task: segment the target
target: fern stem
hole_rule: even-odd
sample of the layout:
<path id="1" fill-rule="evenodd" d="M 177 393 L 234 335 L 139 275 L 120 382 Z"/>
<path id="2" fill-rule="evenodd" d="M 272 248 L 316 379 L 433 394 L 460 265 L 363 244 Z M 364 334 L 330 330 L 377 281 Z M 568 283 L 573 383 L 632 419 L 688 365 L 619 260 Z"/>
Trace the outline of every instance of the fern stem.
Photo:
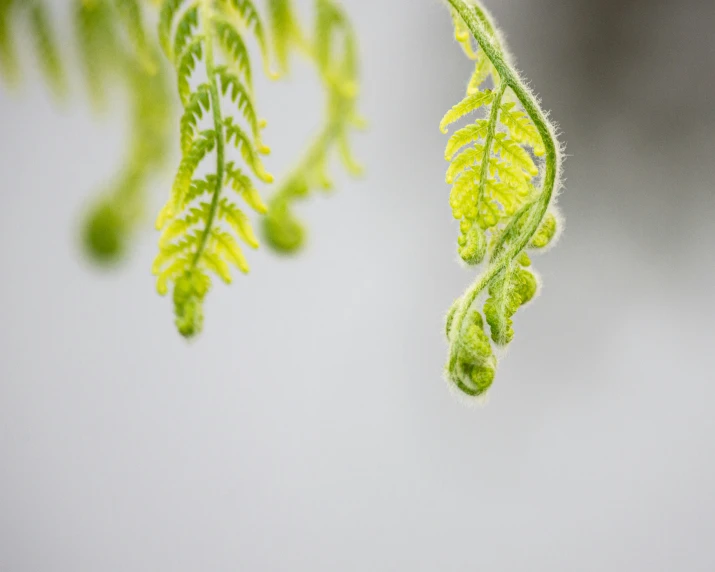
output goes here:
<path id="1" fill-rule="evenodd" d="M 224 182 L 225 170 L 225 149 L 224 128 L 220 104 L 220 98 L 216 80 L 215 65 L 213 51 L 213 43 L 211 30 L 212 18 L 210 0 L 201 0 L 200 6 L 203 32 L 205 39 L 205 62 L 214 127 L 216 134 L 216 185 L 213 195 L 207 220 L 197 249 L 192 262 L 192 269 L 196 267 L 200 260 L 209 238 L 218 209 L 219 201 Z"/>
<path id="2" fill-rule="evenodd" d="M 477 206 L 481 205 L 484 195 L 489 172 L 489 166 L 491 155 L 491 150 L 493 143 L 502 99 L 506 90 L 507 84 L 500 80 L 501 82 L 492 105 L 487 129 L 487 133 L 485 138 L 484 149 L 477 201 Z"/>
<path id="3" fill-rule="evenodd" d="M 506 61 L 504 55 L 492 42 L 488 28 L 495 29 L 484 12 L 480 9 L 462 0 L 445 0 L 463 20 L 484 53 L 489 59 L 500 77 L 502 88 L 510 88 L 538 130 L 545 148 L 545 171 L 541 192 L 538 198 L 530 207 L 534 209 L 529 215 L 528 220 L 523 230 L 510 247 L 505 251 L 499 250 L 508 233 L 504 232 L 493 251 L 496 255 L 491 258 L 487 268 L 462 296 L 454 317 L 450 335 L 451 348 L 450 369 L 456 361 L 457 344 L 465 324 L 465 319 L 477 297 L 489 284 L 527 245 L 537 230 L 553 199 L 561 158 L 553 130 L 533 95 L 518 75 Z"/>

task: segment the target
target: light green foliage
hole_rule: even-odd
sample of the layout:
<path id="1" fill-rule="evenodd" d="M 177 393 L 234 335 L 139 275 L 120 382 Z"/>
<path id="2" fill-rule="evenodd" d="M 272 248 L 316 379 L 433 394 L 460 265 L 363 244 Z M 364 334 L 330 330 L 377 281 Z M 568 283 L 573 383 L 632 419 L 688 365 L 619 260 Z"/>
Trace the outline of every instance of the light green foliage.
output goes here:
<path id="1" fill-rule="evenodd" d="M 21 20 L 26 20 L 30 38 L 34 44 L 38 62 L 48 84 L 59 97 L 64 94 L 66 88 L 64 70 L 62 64 L 57 40 L 51 24 L 51 17 L 43 0 L 0 0 L 0 72 L 9 82 L 15 82 L 18 78 L 19 71 L 14 41 L 14 35 L 20 36 L 20 32 L 14 32 Z"/>
<path id="2" fill-rule="evenodd" d="M 260 214 L 266 210 L 254 186 L 254 178 L 269 184 L 273 178 L 264 168 L 261 157 L 270 151 L 261 141 L 262 122 L 257 116 L 251 82 L 251 65 L 242 30 L 250 30 L 264 53 L 266 41 L 258 11 L 251 0 L 165 0 L 160 14 L 159 33 L 162 47 L 175 68 L 179 93 L 184 110 L 180 123 L 180 133 L 182 156 L 169 199 L 157 218 L 157 226 L 162 232 L 153 270 L 157 277 L 157 289 L 162 296 L 173 286 L 177 329 L 183 336 L 190 337 L 199 333 L 203 325 L 203 301 L 211 286 L 211 274 L 229 284 L 232 280 L 231 265 L 245 274 L 250 270 L 239 241 L 255 249 L 258 245 L 248 218 L 232 199 L 222 194 L 227 186 Z M 237 161 L 229 161 L 228 154 L 233 151 Z M 219 46 L 225 62 L 219 63 Z M 207 174 L 198 174 L 203 167 Z"/>
<path id="3" fill-rule="evenodd" d="M 167 131 L 170 106 L 162 75 L 156 67 L 150 68 L 147 64 L 155 51 L 143 28 L 143 9 L 138 0 L 73 0 L 76 45 L 91 98 L 97 108 L 106 107 L 108 90 L 118 86 L 126 88 L 131 106 L 129 148 L 124 163 L 88 212 L 82 231 L 84 245 L 89 255 L 97 262 L 110 263 L 119 260 L 125 249 L 129 238 L 142 218 L 145 200 L 145 189 L 151 176 L 161 164 L 167 148 Z M 13 39 L 21 39 L 25 34 L 34 46 L 40 68 L 47 82 L 58 96 L 64 96 L 68 90 L 64 61 L 59 46 L 65 44 L 56 37 L 53 27 L 53 19 L 44 0 L 0 0 L 0 71 L 11 82 L 17 79 L 19 72 Z"/>
<path id="4" fill-rule="evenodd" d="M 124 163 L 88 214 L 83 233 L 86 250 L 95 261 L 105 264 L 114 263 L 121 259 L 126 250 L 129 239 L 145 216 L 146 189 L 152 177 L 163 164 L 167 153 L 171 108 L 164 74 L 160 73 L 157 66 L 157 48 L 148 43 L 148 35 L 143 29 L 142 9 L 137 3 L 124 0 L 75 0 L 75 23 L 79 52 L 82 56 L 83 70 L 92 100 L 97 108 L 106 106 L 107 94 L 115 85 L 122 85 L 127 91 L 130 103 L 130 136 Z"/>
<path id="5" fill-rule="evenodd" d="M 155 61 L 155 55 L 147 37 L 142 9 L 139 0 L 114 0 L 121 21 L 124 29 L 134 49 L 137 59 L 137 63 L 141 65 L 146 73 L 154 76 L 157 72 L 157 65 Z"/>
<path id="6" fill-rule="evenodd" d="M 17 74 L 17 65 L 12 26 L 12 10 L 16 0 L 0 0 L 0 71 L 6 79 L 14 81 Z"/>
<path id="7" fill-rule="evenodd" d="M 167 92 L 163 75 L 146 73 L 143 67 L 129 65 L 125 70 L 131 105 L 130 139 L 125 161 L 108 189 L 99 199 L 97 204 L 89 214 L 85 227 L 85 244 L 90 255 L 97 261 L 103 263 L 113 263 L 119 261 L 126 250 L 128 240 L 140 222 L 145 218 L 146 188 L 152 177 L 163 164 L 167 153 L 168 133 L 171 106 L 167 105 Z"/>
<path id="8" fill-rule="evenodd" d="M 452 185 L 450 203 L 454 217 L 460 221 L 458 251 L 463 261 L 470 265 L 485 264 L 477 280 L 453 306 L 447 319 L 447 334 L 450 344 L 450 354 L 446 370 L 447 378 L 464 393 L 473 396 L 483 395 L 492 384 L 497 364 L 491 345 L 506 346 L 513 338 L 513 317 L 519 308 L 533 299 L 537 292 L 537 280 L 529 268 L 532 262 L 523 249 L 544 249 L 554 238 L 559 227 L 553 203 L 559 184 L 561 153 L 553 129 L 533 96 L 514 69 L 504 48 L 504 43 L 487 13 L 474 1 L 446 0 L 453 15 L 456 39 L 475 67 L 464 99 L 447 112 L 439 126 L 445 134 L 449 126 L 468 117 L 471 122 L 454 132 L 448 142 L 444 157 L 450 162 L 445 181 Z M 489 331 L 488 335 L 481 314 L 476 308 L 478 298 L 485 292 L 489 294 L 484 303 L 483 312 Z"/>
<path id="9" fill-rule="evenodd" d="M 261 215 L 269 212 L 255 185 L 273 181 L 262 161 L 269 150 L 261 139 L 264 123 L 258 116 L 254 98 L 252 44 L 258 48 L 267 75 L 277 77 L 270 69 L 270 48 L 280 71 L 288 72 L 291 50 L 303 51 L 316 64 L 327 95 L 325 125 L 306 155 L 272 198 L 270 214 L 265 218 L 269 243 L 287 252 L 297 249 L 303 241 L 303 229 L 289 211 L 293 201 L 314 189 L 331 187 L 326 171 L 331 152 L 339 155 L 352 174 L 360 171 L 348 148 L 349 129 L 362 124 L 354 108 L 358 92 L 358 71 L 355 34 L 337 0 L 315 0 L 316 26 L 310 40 L 303 34 L 290 0 L 263 0 L 270 18 L 270 39 L 260 17 L 257 0 L 72 0 L 75 43 L 91 102 L 96 109 L 107 110 L 114 88 L 125 86 L 130 105 L 128 150 L 123 164 L 88 211 L 82 234 L 87 253 L 101 264 L 117 262 L 129 247 L 129 240 L 146 214 L 146 188 L 167 154 L 172 103 L 160 49 L 172 67 L 182 108 L 178 133 L 181 156 L 168 199 L 156 220 L 160 230 L 159 251 L 153 266 L 160 294 L 173 290 L 177 327 L 184 336 L 197 335 L 203 324 L 202 304 L 211 286 L 212 275 L 230 283 L 233 268 L 245 273 L 249 268 L 240 243 L 254 249 L 259 245 L 244 205 Z M 19 72 L 14 39 L 21 39 L 26 28 L 35 47 L 44 76 L 59 95 L 67 89 L 59 46 L 67 44 L 56 39 L 44 0 L 0 0 L 0 73 L 7 82 L 15 80 Z M 148 32 L 145 23 L 153 18 L 144 12 L 153 8 L 158 11 L 158 35 Z"/>
<path id="10" fill-rule="evenodd" d="M 292 47 L 305 54 L 315 63 L 326 93 L 327 111 L 322 128 L 300 162 L 284 180 L 270 200 L 268 213 L 264 221 L 264 232 L 268 242 L 277 252 L 290 253 L 297 251 L 305 243 L 305 229 L 292 212 L 293 203 L 308 196 L 313 189 L 330 190 L 333 185 L 327 171 L 331 155 L 337 152 L 349 174 L 356 176 L 362 173 L 362 168 L 352 156 L 349 139 L 351 129 L 364 127 L 364 123 L 357 111 L 356 106 L 359 89 L 359 72 L 357 60 L 357 42 L 354 32 L 345 12 L 332 0 L 316 0 L 316 18 L 314 32 L 310 38 L 303 33 L 289 0 L 272 0 L 270 4 L 273 42 L 281 69 L 287 70 L 289 66 L 288 54 Z"/>
<path id="11" fill-rule="evenodd" d="M 300 25 L 296 17 L 293 7 L 292 0 L 269 0 L 268 5 L 271 34 L 271 40 L 275 56 L 282 74 L 288 73 L 290 65 L 289 60 L 291 50 L 293 46 L 307 47 Z"/>
<path id="12" fill-rule="evenodd" d="M 80 56 L 85 79 L 93 105 L 98 109 L 106 107 L 107 91 L 110 87 L 110 80 L 116 77 L 118 61 L 115 57 L 118 51 L 118 37 L 111 3 L 103 0 L 90 1 L 86 0 L 74 0 L 74 18 L 77 49 Z"/>
<path id="13" fill-rule="evenodd" d="M 537 289 L 537 281 L 532 273 L 519 265 L 518 262 L 510 262 L 505 269 L 492 280 L 489 286 L 489 296 L 484 305 L 484 311 L 487 321 L 490 326 L 492 339 L 497 345 L 507 345 L 513 338 L 512 317 L 521 306 L 527 304 L 535 296 Z"/>
<path id="14" fill-rule="evenodd" d="M 43 2 L 35 0 L 31 4 L 31 23 L 32 33 L 35 40 L 38 59 L 48 83 L 54 90 L 57 94 L 63 94 L 66 88 L 64 74 L 57 44 L 54 34 L 49 21 L 50 17 Z"/>

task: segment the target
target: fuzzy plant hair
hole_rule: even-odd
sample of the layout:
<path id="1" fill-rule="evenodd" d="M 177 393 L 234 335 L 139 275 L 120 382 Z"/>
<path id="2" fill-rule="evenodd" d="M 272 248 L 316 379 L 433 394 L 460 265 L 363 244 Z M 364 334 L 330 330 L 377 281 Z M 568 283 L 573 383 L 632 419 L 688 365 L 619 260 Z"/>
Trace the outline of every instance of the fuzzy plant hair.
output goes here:
<path id="1" fill-rule="evenodd" d="M 497 366 L 497 351 L 510 343 L 514 335 L 512 319 L 517 310 L 531 301 L 537 293 L 539 282 L 531 267 L 530 254 L 543 249 L 553 242 L 562 224 L 554 203 L 560 184 L 562 153 L 555 130 L 533 95 L 517 72 L 490 15 L 478 3 L 462 0 L 446 0 L 454 21 L 456 39 L 474 65 L 465 98 L 446 113 L 439 128 L 446 133 L 450 125 L 476 113 L 478 117 L 452 133 L 444 155 L 450 163 L 446 176 L 447 183 L 451 184 L 450 203 L 453 215 L 459 222 L 458 253 L 465 264 L 481 268 L 477 279 L 453 305 L 448 314 L 445 328 L 450 348 L 445 377 L 467 396 L 483 396 L 493 383 Z"/>

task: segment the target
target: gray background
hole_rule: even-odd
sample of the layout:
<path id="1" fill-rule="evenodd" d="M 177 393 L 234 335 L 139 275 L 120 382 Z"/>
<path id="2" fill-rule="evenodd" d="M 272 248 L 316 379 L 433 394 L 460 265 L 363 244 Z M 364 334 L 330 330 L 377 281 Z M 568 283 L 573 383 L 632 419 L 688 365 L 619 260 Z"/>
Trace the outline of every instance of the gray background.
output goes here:
<path id="1" fill-rule="evenodd" d="M 310 248 L 297 259 L 282 260 L 264 251 L 251 255 L 252 274 L 210 294 L 205 334 L 189 345 L 174 332 L 169 301 L 157 297 L 149 270 L 157 239 L 148 227 L 126 265 L 107 274 L 90 267 L 78 251 L 76 229 L 86 203 L 111 172 L 124 147 L 122 115 L 98 123 L 79 100 L 59 111 L 32 73 L 19 93 L 0 92 L 0 193 L 0 568 L 1 572 L 280 571 L 432 571 L 715 570 L 715 512 L 713 306 L 715 215 L 715 4 L 710 0 L 505 0 L 488 2 L 532 84 L 563 129 L 568 146 L 566 189 L 560 200 L 568 226 L 559 247 L 535 262 L 545 285 L 540 299 L 516 318 L 516 336 L 485 408 L 464 407 L 443 383 L 443 314 L 473 276 L 455 262 L 456 225 L 450 215 L 439 118 L 462 94 L 470 68 L 451 38 L 449 16 L 435 0 L 345 0 L 363 41 L 364 109 L 371 131 L 357 137 L 357 150 L 370 172 L 361 183 L 341 178 L 337 194 L 317 197 L 300 207 L 311 228 Z M 276 150 L 268 166 L 280 174 L 291 162 L 320 116 L 320 93 L 309 65 L 299 64 L 292 85 L 259 86 L 262 109 L 271 124 L 265 138 Z M 160 205 L 170 178 L 155 184 L 153 202 Z M 66 2 L 55 1 L 56 15 L 66 19 Z"/>

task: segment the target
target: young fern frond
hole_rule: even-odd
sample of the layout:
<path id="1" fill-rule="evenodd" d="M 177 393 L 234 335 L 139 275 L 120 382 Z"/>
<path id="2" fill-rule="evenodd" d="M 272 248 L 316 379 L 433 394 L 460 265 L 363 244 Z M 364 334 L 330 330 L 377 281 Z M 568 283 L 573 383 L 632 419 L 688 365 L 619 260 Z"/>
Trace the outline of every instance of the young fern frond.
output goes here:
<path id="1" fill-rule="evenodd" d="M 111 81 L 118 73 L 119 60 L 116 55 L 122 51 L 118 31 L 116 27 L 116 16 L 113 5 L 107 0 L 98 0 L 90 3 L 85 0 L 75 0 L 74 13 L 75 32 L 78 52 L 80 56 L 84 75 L 91 101 L 96 109 L 102 109 L 106 106 L 107 94 Z"/>
<path id="2" fill-rule="evenodd" d="M 88 214 L 84 228 L 84 242 L 87 251 L 95 261 L 105 264 L 117 262 L 125 250 L 130 236 L 144 218 L 146 197 L 145 190 L 151 177 L 163 164 L 167 152 L 171 109 L 164 74 L 157 73 L 156 63 L 152 69 L 146 62 L 157 62 L 157 49 L 148 44 L 138 48 L 134 36 L 148 37 L 145 33 L 133 32 L 123 39 L 120 11 L 122 0 L 96 0 L 90 3 L 78 0 L 76 10 L 77 34 L 84 59 L 84 70 L 93 100 L 99 105 L 103 103 L 106 91 L 110 88 L 110 79 L 118 79 L 127 89 L 130 101 L 130 137 L 127 154 L 123 164 L 106 191 L 99 198 Z M 131 18 L 140 25 L 143 19 L 140 13 Z"/>
<path id="3" fill-rule="evenodd" d="M 152 75 L 157 73 L 157 65 L 155 59 L 155 55 L 147 37 L 142 9 L 139 0 L 114 0 L 121 21 L 125 32 L 134 48 L 137 60 L 147 74 Z"/>
<path id="4" fill-rule="evenodd" d="M 362 168 L 352 156 L 349 139 L 351 129 L 363 127 L 364 123 L 356 109 L 359 90 L 359 73 L 357 59 L 357 42 L 354 31 L 343 9 L 332 0 L 316 0 L 316 20 L 313 41 L 305 40 L 289 0 L 272 0 L 274 42 L 277 46 L 280 64 L 285 70 L 288 64 L 287 51 L 292 46 L 307 54 L 316 64 L 327 96 L 327 113 L 321 130 L 301 161 L 287 177 L 270 200 L 268 213 L 264 221 L 264 230 L 268 243 L 278 252 L 289 253 L 297 251 L 305 242 L 305 231 L 303 226 L 292 213 L 292 206 L 295 201 L 306 197 L 315 188 L 332 189 L 332 183 L 326 171 L 332 153 L 337 152 L 348 172 L 355 177 L 362 173 Z"/>
<path id="5" fill-rule="evenodd" d="M 199 333 L 203 323 L 203 301 L 211 286 L 211 273 L 228 283 L 232 282 L 231 265 L 244 273 L 250 270 L 238 240 L 253 248 L 259 246 L 248 218 L 233 201 L 222 194 L 225 186 L 233 189 L 259 214 L 266 210 L 248 173 L 268 184 L 273 178 L 265 169 L 260 157 L 270 151 L 261 141 L 261 130 L 265 124 L 257 117 L 251 83 L 251 63 L 241 30 L 251 30 L 264 54 L 267 48 L 261 21 L 252 0 L 165 0 L 161 10 L 159 26 L 160 44 L 176 69 L 178 89 L 184 110 L 180 123 L 182 158 L 168 199 L 157 220 L 157 228 L 162 231 L 158 253 L 153 266 L 159 293 L 165 295 L 172 286 L 177 329 L 188 338 Z M 226 157 L 232 146 L 243 160 L 244 167 Z M 218 62 L 217 48 L 221 48 L 226 63 Z M 196 85 L 196 75 L 200 70 L 202 81 Z M 197 173 L 205 168 L 208 173 L 202 176 Z"/>
<path id="6" fill-rule="evenodd" d="M 269 19 L 271 32 L 271 40 L 275 57 L 282 74 L 288 74 L 290 65 L 289 61 L 291 49 L 298 47 L 306 51 L 310 51 L 293 7 L 292 0 L 268 0 Z"/>
<path id="7" fill-rule="evenodd" d="M 494 381 L 497 364 L 494 347 L 505 347 L 513 338 L 512 318 L 518 309 L 534 298 L 538 284 L 525 249 L 537 250 L 546 247 L 554 238 L 560 225 L 554 202 L 560 184 L 561 152 L 554 130 L 533 96 L 514 69 L 503 47 L 503 42 L 486 12 L 476 3 L 463 0 L 446 0 L 454 17 L 456 38 L 469 58 L 475 61 L 475 68 L 464 99 L 447 112 L 440 125 L 443 132 L 452 124 L 475 112 L 483 112 L 483 116 L 455 132 L 448 142 L 445 157 L 450 163 L 445 180 L 451 184 L 450 203 L 454 217 L 461 222 L 457 250 L 463 261 L 471 266 L 485 263 L 477 280 L 452 307 L 447 318 L 447 335 L 450 347 L 446 373 L 448 380 L 464 393 L 471 396 L 482 396 Z M 477 300 L 483 292 L 487 295 L 482 314 L 477 306 Z M 491 78 L 491 88 L 482 87 Z"/>
<path id="8" fill-rule="evenodd" d="M 145 215 L 145 190 L 151 177 L 163 164 L 167 153 L 170 109 L 167 105 L 167 90 L 161 74 L 147 74 L 142 67 L 135 66 L 126 70 L 131 102 L 131 130 L 127 157 L 107 192 L 102 195 L 88 217 L 85 227 L 85 244 L 90 255 L 98 262 L 111 263 L 118 261 L 126 249 L 128 239 Z"/>
<path id="9" fill-rule="evenodd" d="M 8 81 L 15 81 L 18 73 L 13 29 L 14 25 L 12 10 L 16 0 L 0 0 L 0 74 Z"/>
<path id="10" fill-rule="evenodd" d="M 120 257 L 130 234 L 140 220 L 144 205 L 144 189 L 150 176 L 162 161 L 166 150 L 169 103 L 161 74 L 151 73 L 139 64 L 153 48 L 146 41 L 142 44 L 143 54 L 138 53 L 135 38 L 148 38 L 142 31 L 142 9 L 137 0 L 75 0 L 74 7 L 76 39 L 92 101 L 98 106 L 102 105 L 111 80 L 119 80 L 128 90 L 131 103 L 131 130 L 129 152 L 123 165 L 108 188 L 96 202 L 88 214 L 83 229 L 84 246 L 91 257 L 99 263 L 114 262 Z M 18 26 L 25 24 L 35 49 L 43 76 L 57 95 L 64 95 L 67 89 L 63 64 L 45 0 L 0 0 L 0 69 L 11 81 L 18 75 L 11 35 L 20 36 Z"/>
<path id="11" fill-rule="evenodd" d="M 14 44 L 14 30 L 19 24 L 21 18 L 26 16 L 31 38 L 34 44 L 38 62 L 48 85 L 59 96 L 64 96 L 66 91 L 66 78 L 58 44 L 47 7 L 43 0 L 0 0 L 0 73 L 11 83 L 17 80 L 19 73 Z"/>

